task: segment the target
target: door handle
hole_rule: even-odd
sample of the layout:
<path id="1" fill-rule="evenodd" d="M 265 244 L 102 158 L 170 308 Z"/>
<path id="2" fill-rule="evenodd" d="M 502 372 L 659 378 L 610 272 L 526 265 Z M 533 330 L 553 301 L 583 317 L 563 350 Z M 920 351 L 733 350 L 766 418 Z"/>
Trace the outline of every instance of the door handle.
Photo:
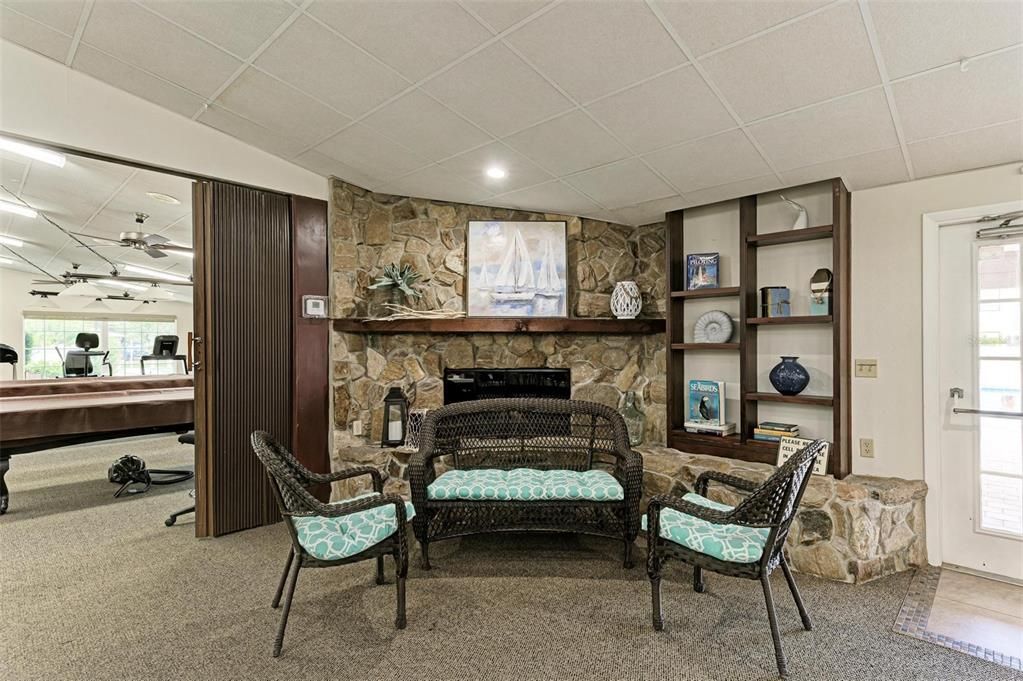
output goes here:
<path id="1" fill-rule="evenodd" d="M 1013 412 L 994 410 L 988 410 L 958 407 L 953 407 L 953 414 L 968 414 L 1002 418 L 1012 418 L 1023 419 L 1023 412 Z M 955 387 L 950 389 L 949 393 L 949 397 L 955 400 L 962 399 L 964 396 L 963 388 Z"/>
<path id="2" fill-rule="evenodd" d="M 189 331 L 188 346 L 188 362 L 194 371 L 200 370 L 202 364 L 200 359 L 193 359 L 193 351 L 196 357 L 199 353 L 200 348 L 199 347 L 203 341 L 202 337 L 193 335 L 193 333 Z"/>

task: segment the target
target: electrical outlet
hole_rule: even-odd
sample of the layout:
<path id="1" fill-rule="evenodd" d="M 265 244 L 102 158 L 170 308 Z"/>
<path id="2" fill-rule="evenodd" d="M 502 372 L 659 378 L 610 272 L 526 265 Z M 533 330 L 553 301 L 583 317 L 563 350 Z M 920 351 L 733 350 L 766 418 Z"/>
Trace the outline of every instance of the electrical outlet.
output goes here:
<path id="1" fill-rule="evenodd" d="M 861 457 L 870 458 L 875 458 L 874 440 L 870 438 L 861 438 L 859 441 L 860 455 Z"/>
<path id="2" fill-rule="evenodd" d="M 361 420 L 357 420 L 352 422 L 351 426 L 352 434 L 356 436 L 361 436 L 363 429 L 363 425 Z"/>
<path id="3" fill-rule="evenodd" d="M 857 359 L 854 361 L 855 369 L 855 377 L 872 378 L 877 378 L 877 359 Z"/>

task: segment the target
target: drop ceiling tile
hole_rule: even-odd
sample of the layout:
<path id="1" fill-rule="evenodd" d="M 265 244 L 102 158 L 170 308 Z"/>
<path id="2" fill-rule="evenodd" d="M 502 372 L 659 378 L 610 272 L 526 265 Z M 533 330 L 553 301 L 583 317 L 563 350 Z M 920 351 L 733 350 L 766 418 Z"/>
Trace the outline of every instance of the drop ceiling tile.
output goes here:
<path id="1" fill-rule="evenodd" d="M 259 68 L 353 117 L 360 116 L 408 87 L 406 80 L 318 22 L 303 16 L 298 19 L 266 49 L 253 64 Z"/>
<path id="2" fill-rule="evenodd" d="M 988 0 L 981 2 L 947 1 L 915 2 L 870 0 L 869 7 L 877 33 L 879 45 L 890 77 L 896 78 L 957 61 L 963 58 L 1023 42 L 1023 4 L 1016 0 Z"/>
<path id="3" fill-rule="evenodd" d="M 827 4 L 831 0 L 774 0 L 767 2 L 760 0 L 730 0 L 726 2 L 710 2 L 706 0 L 660 1 L 654 3 L 689 48 L 698 56 L 793 18 Z"/>
<path id="4" fill-rule="evenodd" d="M 750 126 L 749 130 L 778 170 L 786 170 L 898 146 L 898 141 L 885 96 L 880 88 L 775 118 Z"/>
<path id="5" fill-rule="evenodd" d="M 406 174 L 429 164 L 428 160 L 417 156 L 400 145 L 364 125 L 357 124 L 347 128 L 315 148 L 320 153 L 349 165 L 363 173 L 383 180 Z"/>
<path id="6" fill-rule="evenodd" d="M 80 44 L 72 64 L 73 68 L 132 94 L 187 117 L 193 116 L 200 108 L 205 100 L 194 93 L 125 63 L 87 45 Z"/>
<path id="7" fill-rule="evenodd" d="M 381 184 L 380 180 L 365 174 L 348 165 L 314 150 L 310 150 L 294 158 L 293 162 L 315 173 L 328 177 L 333 176 L 368 190 L 375 191 Z"/>
<path id="8" fill-rule="evenodd" d="M 686 66 L 591 104 L 586 107 L 594 116 L 608 127 L 633 151 L 641 153 L 733 128 L 736 123 L 694 68 Z M 642 121 L 638 119 L 637 112 L 642 112 Z"/>
<path id="9" fill-rule="evenodd" d="M 686 203 L 682 196 L 677 195 L 624 207 L 612 211 L 615 216 L 615 221 L 619 223 L 634 226 L 639 226 L 662 222 L 665 220 L 665 213 L 685 207 Z"/>
<path id="10" fill-rule="evenodd" d="M 790 170 L 783 173 L 784 184 L 791 185 L 805 184 L 841 176 L 850 190 L 859 190 L 889 184 L 908 181 L 909 177 L 904 159 L 900 147 L 892 148 Z"/>
<path id="11" fill-rule="evenodd" d="M 607 208 L 612 209 L 656 199 L 663 198 L 676 194 L 675 190 L 670 187 L 638 159 L 628 159 L 620 162 L 599 167 L 565 178 L 566 182 L 593 199 L 599 204 Z"/>
<path id="12" fill-rule="evenodd" d="M 214 2 L 207 0 L 142 0 L 142 4 L 168 19 L 198 34 L 242 59 L 246 59 L 295 11 L 294 7 L 281 0 L 218 0 Z"/>
<path id="13" fill-rule="evenodd" d="M 747 122 L 879 84 L 880 80 L 873 54 L 857 4 L 851 3 L 838 6 L 708 57 L 700 61 L 741 119 Z"/>
<path id="14" fill-rule="evenodd" d="M 521 52 L 531 62 L 579 101 L 586 102 L 624 87 L 685 62 L 685 57 L 646 4 L 637 2 L 571 2 L 561 4 L 508 35 L 506 41 Z"/>
<path id="15" fill-rule="evenodd" d="M 491 137 L 424 93 L 414 90 L 369 115 L 362 122 L 401 144 L 418 155 L 433 161 L 438 161 L 492 140 Z"/>
<path id="16" fill-rule="evenodd" d="M 241 62 L 223 51 L 197 38 L 178 27 L 133 3 L 108 1 L 95 3 L 82 37 L 82 41 L 128 63 L 143 69 L 203 96 L 211 96 L 241 66 Z"/>
<path id="17" fill-rule="evenodd" d="M 583 111 L 574 111 L 567 114 L 519 132 L 507 138 L 508 144 L 554 174 L 561 176 L 625 158 L 629 155 L 628 150 L 592 120 Z"/>
<path id="18" fill-rule="evenodd" d="M 254 68 L 248 68 L 217 98 L 216 103 L 256 123 L 279 133 L 291 136 L 307 145 L 321 139 L 349 123 L 350 119 L 311 98 L 288 85 Z"/>
<path id="19" fill-rule="evenodd" d="M 286 134 L 268 129 L 219 106 L 214 105 L 209 107 L 198 117 L 198 121 L 246 143 L 285 158 L 290 158 L 304 149 L 308 144 L 293 138 Z"/>
<path id="20" fill-rule="evenodd" d="M 327 0 L 313 3 L 307 11 L 340 32 L 411 80 L 416 81 L 439 69 L 492 37 L 491 33 L 455 2 L 445 1 L 421 2 L 413 0 L 398 0 L 387 2 L 336 2 Z"/>
<path id="21" fill-rule="evenodd" d="M 551 182 L 499 195 L 493 199 L 501 204 L 525 210 L 573 215 L 594 215 L 598 213 L 603 213 L 602 209 L 589 199 L 565 183 L 556 180 Z"/>
<path id="22" fill-rule="evenodd" d="M 745 196 L 771 191 L 782 187 L 781 183 L 773 174 L 750 178 L 740 181 L 699 190 L 685 195 L 686 206 L 698 206 L 730 200 Z"/>
<path id="23" fill-rule="evenodd" d="M 3 0 L 2 7 L 8 8 L 69 36 L 73 36 L 77 28 L 85 2 L 81 0 Z M 7 19 L 6 12 L 2 18 Z"/>
<path id="24" fill-rule="evenodd" d="M 0 7 L 0 38 L 13 42 L 37 53 L 63 63 L 68 53 L 73 38 L 5 7 Z"/>
<path id="25" fill-rule="evenodd" d="M 762 175 L 771 172 L 769 167 L 740 129 L 646 154 L 644 158 L 688 198 L 688 193 L 693 191 Z"/>
<path id="26" fill-rule="evenodd" d="M 494 135 L 500 137 L 522 129 L 572 108 L 572 103 L 503 44 L 498 43 L 484 49 L 424 84 L 422 88 Z"/>
<path id="27" fill-rule="evenodd" d="M 499 32 L 508 28 L 547 5 L 551 4 L 551 0 L 467 0 L 462 4 L 478 14 L 495 30 Z"/>
<path id="28" fill-rule="evenodd" d="M 460 177 L 480 185 L 494 193 L 505 193 L 552 180 L 552 176 L 524 156 L 500 142 L 494 142 L 449 159 L 439 165 Z M 491 167 L 500 167 L 508 173 L 505 178 L 498 179 L 487 177 L 486 170 Z"/>
<path id="29" fill-rule="evenodd" d="M 899 114 L 907 140 L 913 141 L 979 127 L 1023 116 L 1023 49 L 1016 49 L 1005 53 L 972 62 L 965 73 L 957 67 L 950 67 L 897 83 L 892 86 Z"/>
<path id="30" fill-rule="evenodd" d="M 917 177 L 924 177 L 1019 161 L 1023 160 L 1023 119 L 1004 124 L 909 144 L 909 150 Z"/>
<path id="31" fill-rule="evenodd" d="M 22 198 L 35 208 L 44 212 L 67 229 L 79 230 L 92 215 L 136 171 L 132 168 L 78 157 L 68 156 L 64 167 L 60 168 L 46 164 L 34 163 L 27 180 L 21 191 Z M 37 228 L 41 231 L 57 230 L 51 226 L 36 220 Z"/>
<path id="32" fill-rule="evenodd" d="M 475 184 L 461 179 L 440 166 L 431 165 L 399 178 L 384 183 L 380 190 L 385 193 L 429 199 L 466 203 L 477 203 L 491 196 L 490 192 Z"/>
<path id="33" fill-rule="evenodd" d="M 0 151 L 0 182 L 13 191 L 18 191 L 21 182 L 25 172 L 28 168 L 31 161 L 25 157 L 8 152 Z M 6 198 L 6 192 L 0 191 L 0 198 Z M 7 217 L 10 213 L 4 213 L 2 217 Z"/>

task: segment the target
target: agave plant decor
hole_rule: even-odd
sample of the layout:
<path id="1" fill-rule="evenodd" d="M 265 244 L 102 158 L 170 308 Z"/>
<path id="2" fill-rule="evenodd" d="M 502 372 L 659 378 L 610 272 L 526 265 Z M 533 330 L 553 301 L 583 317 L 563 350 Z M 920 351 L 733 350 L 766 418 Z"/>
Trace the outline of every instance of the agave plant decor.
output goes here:
<path id="1" fill-rule="evenodd" d="M 411 299 L 421 298 L 422 292 L 412 287 L 422 276 L 409 265 L 388 264 L 384 268 L 383 274 L 377 277 L 376 282 L 367 288 L 372 289 L 391 289 L 392 301 L 396 303 L 401 293 Z"/>

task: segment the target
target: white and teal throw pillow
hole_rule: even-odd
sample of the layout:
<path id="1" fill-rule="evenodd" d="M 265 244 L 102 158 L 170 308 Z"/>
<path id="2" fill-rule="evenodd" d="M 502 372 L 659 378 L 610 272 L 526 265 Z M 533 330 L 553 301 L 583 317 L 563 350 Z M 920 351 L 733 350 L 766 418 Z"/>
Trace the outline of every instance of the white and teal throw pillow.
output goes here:
<path id="1" fill-rule="evenodd" d="M 525 468 L 511 470 L 487 469 L 446 471 L 427 487 L 427 497 L 432 500 L 552 501 L 559 500 L 619 501 L 624 500 L 624 491 L 620 483 L 608 472 L 597 470 L 584 471 L 554 470 L 548 471 Z"/>
<path id="2" fill-rule="evenodd" d="M 662 508 L 659 520 L 659 536 L 691 549 L 725 561 L 740 563 L 751 563 L 760 560 L 769 532 L 769 528 L 757 528 L 738 525 L 724 525 L 712 523 L 669 508 Z M 694 493 L 688 493 L 682 498 L 688 502 L 721 511 L 730 511 L 734 507 L 713 501 Z M 642 529 L 647 530 L 647 519 L 645 515 L 642 519 Z"/>
<path id="3" fill-rule="evenodd" d="M 295 517 L 291 519 L 297 533 L 300 545 L 312 556 L 321 560 L 337 560 L 355 555 L 390 537 L 397 529 L 395 505 L 389 504 L 339 517 Z M 416 514 L 411 503 L 405 502 L 407 520 L 411 520 Z M 372 492 L 331 504 L 347 503 L 353 500 L 377 495 Z"/>

